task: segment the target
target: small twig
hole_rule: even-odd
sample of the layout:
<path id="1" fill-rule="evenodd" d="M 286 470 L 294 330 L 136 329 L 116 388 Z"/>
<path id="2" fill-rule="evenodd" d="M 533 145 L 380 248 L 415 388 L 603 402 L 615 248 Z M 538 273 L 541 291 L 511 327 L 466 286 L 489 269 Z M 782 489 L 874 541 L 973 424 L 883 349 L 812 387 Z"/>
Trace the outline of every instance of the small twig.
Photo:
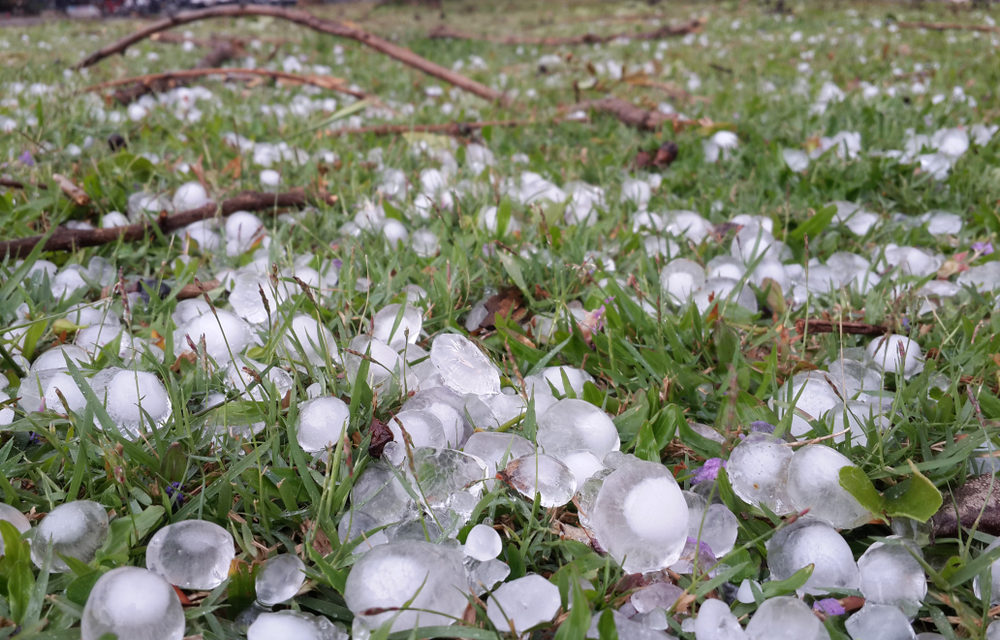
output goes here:
<path id="1" fill-rule="evenodd" d="M 58 228 L 45 240 L 46 236 L 41 235 L 0 242 L 0 256 L 23 257 L 29 254 L 37 244 L 44 241 L 44 251 L 72 251 L 82 247 L 104 245 L 118 240 L 133 241 L 144 239 L 156 227 L 164 234 L 201 220 L 218 216 L 227 216 L 239 210 L 254 211 L 276 210 L 282 208 L 306 206 L 311 201 L 303 189 L 299 188 L 282 193 L 247 192 L 226 200 L 219 204 L 213 203 L 172 215 L 162 215 L 154 221 L 147 221 L 122 227 L 93 229 L 70 229 L 63 227 Z"/>
<path id="2" fill-rule="evenodd" d="M 588 33 L 573 36 L 557 37 L 541 37 L 513 35 L 509 36 L 499 36 L 488 34 L 470 34 L 442 24 L 433 29 L 429 34 L 429 38 L 473 40 L 510 45 L 525 45 L 559 46 L 581 44 L 597 44 L 610 42 L 619 39 L 642 40 L 653 40 L 699 32 L 707 20 L 699 18 L 679 25 L 665 25 L 651 31 L 643 32 L 622 32 L 604 35 Z"/>
<path id="3" fill-rule="evenodd" d="M 367 32 L 356 26 L 348 23 L 323 19 L 301 10 L 262 5 L 233 5 L 181 12 L 155 22 L 94 52 L 75 65 L 76 70 L 88 67 L 109 56 L 122 53 L 131 46 L 156 34 L 181 25 L 212 18 L 228 18 L 254 16 L 263 16 L 285 20 L 301 25 L 322 33 L 354 40 L 420 71 L 493 102 L 508 104 L 509 100 L 504 93 L 475 81 L 463 75 L 430 61 L 401 46 Z"/>
<path id="4" fill-rule="evenodd" d="M 795 322 L 796 330 L 800 334 L 804 333 L 807 323 L 810 332 L 817 333 L 839 333 L 859 335 L 882 335 L 889 332 L 887 327 L 880 325 L 875 325 L 862 322 L 842 321 L 843 322 L 822 320 L 813 318 L 800 318 Z"/>
<path id="5" fill-rule="evenodd" d="M 654 131 L 658 129 L 665 123 L 670 122 L 676 131 L 689 126 L 703 124 L 702 122 L 681 119 L 677 114 L 667 114 L 657 111 L 646 110 L 618 97 L 606 97 L 599 99 L 585 101 L 566 107 L 562 107 L 562 111 L 585 110 L 592 110 L 609 114 L 614 116 L 623 123 L 641 130 Z"/>
<path id="6" fill-rule="evenodd" d="M 992 33 L 1000 32 L 1000 26 L 995 26 L 982 24 L 950 23 L 919 21 L 899 21 L 894 23 L 900 28 L 924 29 L 936 31 L 955 30 L 967 30 Z"/>
<path id="7" fill-rule="evenodd" d="M 401 134 L 413 132 L 440 133 L 456 136 L 468 136 L 474 131 L 490 126 L 507 127 L 525 126 L 547 122 L 548 121 L 527 120 L 480 121 L 426 124 L 396 124 L 377 125 L 352 128 L 329 129 L 325 135 L 332 137 L 369 133 L 377 135 L 386 135 Z"/>
<path id="8" fill-rule="evenodd" d="M 43 189 L 48 189 L 47 185 L 35 183 L 26 183 L 16 180 L 8 178 L 0 178 L 0 186 L 11 188 L 24 190 L 27 186 Z"/>
<path id="9" fill-rule="evenodd" d="M 273 70 L 253 68 L 197 68 L 193 69 L 172 71 L 118 79 L 79 89 L 79 93 L 100 91 L 109 88 L 132 84 L 137 84 L 161 90 L 169 88 L 172 82 L 213 75 L 221 75 L 229 77 L 250 76 L 261 76 L 283 81 L 310 85 L 350 95 L 360 99 L 368 97 L 366 93 L 350 89 L 343 79 L 327 76 L 297 74 Z"/>
<path id="10" fill-rule="evenodd" d="M 219 280 L 214 279 L 206 282 L 195 281 L 197 282 L 183 286 L 177 293 L 175 297 L 179 300 L 196 298 L 222 285 Z"/>
<path id="11" fill-rule="evenodd" d="M 57 173 L 53 173 L 52 177 L 63 193 L 78 206 L 84 207 L 90 204 L 91 200 L 88 194 L 81 188 L 72 182 L 69 178 Z"/>

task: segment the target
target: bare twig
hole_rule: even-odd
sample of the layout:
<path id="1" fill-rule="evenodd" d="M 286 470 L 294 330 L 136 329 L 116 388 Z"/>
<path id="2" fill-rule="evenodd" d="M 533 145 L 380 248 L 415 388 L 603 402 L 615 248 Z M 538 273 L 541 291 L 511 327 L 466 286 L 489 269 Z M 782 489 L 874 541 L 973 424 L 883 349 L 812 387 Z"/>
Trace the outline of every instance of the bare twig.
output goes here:
<path id="1" fill-rule="evenodd" d="M 624 124 L 643 130 L 653 131 L 659 129 L 665 122 L 670 122 L 675 130 L 698 124 L 698 121 L 685 120 L 674 114 L 667 114 L 657 111 L 646 110 L 618 97 L 607 97 L 599 99 L 583 101 L 571 106 L 562 108 L 566 111 L 579 110 L 592 110 L 609 114 L 614 116 Z"/>
<path id="2" fill-rule="evenodd" d="M 876 325 L 860 322 L 846 321 L 840 322 L 817 319 L 811 319 L 801 318 L 796 321 L 796 329 L 799 334 L 804 333 L 805 327 L 808 322 L 809 331 L 815 333 L 839 333 L 859 335 L 883 335 L 889 332 L 885 326 L 880 325 Z"/>
<path id="3" fill-rule="evenodd" d="M 525 126 L 548 121 L 530 120 L 477 121 L 427 124 L 395 124 L 377 125 L 352 128 L 331 129 L 326 132 L 326 136 L 337 137 L 359 134 L 391 135 L 415 132 L 438 133 L 456 136 L 468 136 L 473 132 L 490 126 L 507 127 Z"/>
<path id="4" fill-rule="evenodd" d="M 180 44 L 190 42 L 194 45 L 205 48 L 215 48 L 224 43 L 228 44 L 237 49 L 243 49 L 253 41 L 277 45 L 289 44 L 289 39 L 259 36 L 240 36 L 229 34 L 213 33 L 209 39 L 202 39 L 176 33 L 164 32 L 153 35 L 150 39 L 157 42 Z"/>
<path id="5" fill-rule="evenodd" d="M 197 281 L 193 283 L 186 285 L 177 291 L 176 298 L 179 300 L 196 298 L 222 285 L 219 280 L 214 279 L 206 282 Z"/>
<path id="6" fill-rule="evenodd" d="M 60 226 L 47 240 L 41 235 L 0 242 L 0 256 L 23 257 L 29 254 L 37 244 L 45 240 L 44 251 L 72 251 L 82 247 L 103 245 L 119 240 L 134 241 L 143 239 L 157 227 L 161 233 L 167 233 L 197 221 L 218 216 L 227 216 L 237 211 L 262 211 L 305 206 L 310 200 L 304 189 L 299 188 L 283 193 L 246 192 L 217 204 L 213 203 L 172 215 L 162 215 L 155 220 L 114 228 L 90 229 L 70 229 Z"/>
<path id="7" fill-rule="evenodd" d="M 651 40 L 697 32 L 704 26 L 706 20 L 698 18 L 679 25 L 665 25 L 651 31 L 643 32 L 623 32 L 604 35 L 589 33 L 566 37 L 502 36 L 487 34 L 472 34 L 458 30 L 446 25 L 439 25 L 429 33 L 429 37 L 454 39 L 473 40 L 512 45 L 522 44 L 552 46 L 607 43 L 620 38 L 635 40 Z"/>
<path id="8" fill-rule="evenodd" d="M 90 204 L 90 197 L 84 190 L 72 182 L 69 178 L 57 173 L 53 173 L 52 177 L 63 193 L 78 206 L 86 206 Z"/>
<path id="9" fill-rule="evenodd" d="M 301 25 L 322 33 L 355 40 L 363 44 L 425 73 L 490 101 L 506 104 L 510 102 L 504 94 L 430 61 L 402 47 L 347 23 L 322 19 L 305 11 L 265 5 L 250 5 L 246 6 L 224 6 L 181 12 L 155 22 L 136 32 L 104 47 L 88 56 L 75 65 L 77 69 L 88 67 L 109 56 L 123 52 L 131 46 L 157 33 L 171 29 L 177 26 L 211 18 L 227 18 L 253 16 L 263 16 L 285 20 Z"/>
<path id="10" fill-rule="evenodd" d="M 951 23 L 916 21 L 899 21 L 895 23 L 899 28 L 925 29 L 937 31 L 954 30 L 967 30 L 994 33 L 1000 32 L 1000 26 L 996 26 L 983 24 Z"/>
<path id="11" fill-rule="evenodd" d="M 369 96 L 364 92 L 350 89 L 343 79 L 327 76 L 297 74 L 274 70 L 251 68 L 194 68 L 196 69 L 179 70 L 118 79 L 83 88 L 80 92 L 94 92 L 114 87 L 133 84 L 150 87 L 157 91 L 167 89 L 188 79 L 214 75 L 221 75 L 229 78 L 266 77 L 282 81 L 315 86 L 332 91 L 343 93 L 362 99 Z"/>
<path id="12" fill-rule="evenodd" d="M 24 183 L 24 182 L 8 178 L 4 178 L 0 177 L 0 186 L 5 187 L 24 190 L 27 187 L 35 187 L 41 189 L 48 189 L 47 185 L 42 184 Z"/>

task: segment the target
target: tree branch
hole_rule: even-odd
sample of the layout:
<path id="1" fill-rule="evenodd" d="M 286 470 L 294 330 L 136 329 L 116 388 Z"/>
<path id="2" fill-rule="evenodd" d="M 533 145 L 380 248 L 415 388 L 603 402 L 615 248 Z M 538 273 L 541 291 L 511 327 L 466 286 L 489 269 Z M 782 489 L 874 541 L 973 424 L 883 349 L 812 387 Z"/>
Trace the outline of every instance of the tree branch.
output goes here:
<path id="1" fill-rule="evenodd" d="M 282 193 L 246 192 L 217 204 L 213 203 L 172 215 L 161 214 L 157 219 L 121 227 L 96 229 L 69 229 L 61 226 L 46 241 L 44 235 L 35 236 L 0 242 L 0 256 L 25 257 L 41 242 L 45 240 L 44 251 L 71 251 L 84 247 L 104 245 L 118 240 L 133 241 L 142 240 L 156 228 L 162 233 L 167 233 L 198 221 L 219 216 L 225 217 L 237 211 L 262 211 L 305 206 L 310 201 L 304 189 L 298 188 Z"/>
<path id="2" fill-rule="evenodd" d="M 109 56 L 123 52 L 131 46 L 158 33 L 181 25 L 212 18 L 228 18 L 252 16 L 263 16 L 290 21 L 322 33 L 354 40 L 436 78 L 493 102 L 508 104 L 510 100 L 502 93 L 428 60 L 407 49 L 354 26 L 342 22 L 322 19 L 304 11 L 264 5 L 243 6 L 224 6 L 181 12 L 158 21 L 94 52 L 75 65 L 76 70 L 88 67 Z"/>

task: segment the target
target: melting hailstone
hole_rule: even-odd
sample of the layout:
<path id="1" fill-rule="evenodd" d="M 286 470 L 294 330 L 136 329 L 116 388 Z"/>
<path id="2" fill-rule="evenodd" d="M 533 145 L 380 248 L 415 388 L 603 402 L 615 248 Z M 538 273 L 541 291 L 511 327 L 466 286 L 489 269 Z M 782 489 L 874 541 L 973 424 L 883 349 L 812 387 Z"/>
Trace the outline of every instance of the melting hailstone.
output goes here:
<path id="1" fill-rule="evenodd" d="M 107 514 L 103 506 L 95 502 L 87 500 L 79 500 L 61 504 L 48 513 L 35 530 L 31 547 L 31 560 L 40 569 L 46 561 L 46 554 L 51 550 L 50 571 L 61 573 L 70 572 L 70 567 L 58 556 L 68 556 L 85 563 L 90 562 L 107 538 L 109 523 Z"/>
<path id="2" fill-rule="evenodd" d="M 133 640 L 181 640 L 184 636 L 185 618 L 180 601 L 172 586 L 161 577 L 150 571 L 136 567 L 120 567 L 103 574 L 93 586 L 84 608 L 81 623 L 81 640 L 97 640 L 111 633 L 119 638 Z"/>
<path id="3" fill-rule="evenodd" d="M 230 533 L 218 525 L 204 520 L 187 520 L 168 525 L 158 530 L 149 541 L 146 553 L 146 564 L 148 569 L 161 576 L 172 584 L 185 589 L 212 590 L 227 580 L 231 563 L 235 557 L 234 540 Z"/>

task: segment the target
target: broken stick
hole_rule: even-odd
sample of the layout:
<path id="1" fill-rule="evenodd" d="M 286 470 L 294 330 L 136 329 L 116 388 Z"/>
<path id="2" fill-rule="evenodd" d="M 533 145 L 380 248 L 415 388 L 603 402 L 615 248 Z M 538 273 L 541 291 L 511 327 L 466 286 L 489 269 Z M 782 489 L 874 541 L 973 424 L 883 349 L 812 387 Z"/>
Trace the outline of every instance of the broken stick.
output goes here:
<path id="1" fill-rule="evenodd" d="M 868 335 L 872 336 L 886 334 L 890 332 L 885 326 L 853 321 L 844 321 L 840 322 L 816 319 L 811 319 L 801 318 L 796 321 L 796 331 L 800 334 L 804 334 L 807 323 L 810 332 L 815 333 L 839 333 L 859 335 Z"/>
<path id="2" fill-rule="evenodd" d="M 498 36 L 487 34 L 480 35 L 467 33 L 442 24 L 433 29 L 429 34 L 429 38 L 475 40 L 499 44 L 516 45 L 520 44 L 550 46 L 560 46 L 582 44 L 597 44 L 610 42 L 618 39 L 643 40 L 652 40 L 698 32 L 704 25 L 706 21 L 700 18 L 678 25 L 665 25 L 651 31 L 641 32 L 623 32 L 604 35 L 589 33 L 572 36 L 558 37 L 506 36 Z"/>
<path id="3" fill-rule="evenodd" d="M 564 107 L 563 111 L 586 110 L 592 110 L 609 114 L 614 116 L 623 123 L 641 130 L 654 131 L 658 129 L 666 122 L 671 122 L 675 131 L 699 123 L 696 121 L 684 120 L 675 114 L 666 114 L 658 111 L 646 110 L 623 99 L 615 97 L 606 97 L 604 98 L 584 101 L 568 107 Z"/>
<path id="4" fill-rule="evenodd" d="M 123 52 L 131 46 L 158 33 L 181 25 L 212 18 L 227 18 L 253 16 L 263 16 L 285 20 L 301 25 L 322 33 L 352 39 L 423 72 L 492 102 L 508 104 L 509 100 L 505 94 L 430 61 L 403 47 L 347 23 L 322 19 L 305 11 L 265 5 L 249 5 L 245 6 L 222 6 L 181 12 L 155 22 L 136 32 L 104 47 L 88 56 L 75 65 L 76 70 L 88 67 L 109 56 Z"/>
<path id="5" fill-rule="evenodd" d="M 215 75 L 221 75 L 233 78 L 256 76 L 300 84 L 306 84 L 364 99 L 368 97 L 367 93 L 349 88 L 344 79 L 327 76 L 297 74 L 273 70 L 253 68 L 195 68 L 157 73 L 114 80 L 83 88 L 80 92 L 93 92 L 124 85 L 137 84 L 158 91 L 169 89 L 173 83 L 193 78 Z"/>
<path id="6" fill-rule="evenodd" d="M 41 235 L 0 242 L 0 256 L 18 258 L 26 256 L 40 243 L 44 241 L 44 251 L 72 251 L 83 247 L 104 245 L 122 239 L 128 241 L 142 240 L 156 228 L 162 233 L 167 233 L 198 221 L 219 216 L 227 216 L 237 211 L 262 211 L 304 206 L 311 202 L 304 189 L 299 188 L 282 193 L 246 192 L 217 204 L 213 203 L 172 215 L 162 215 L 154 221 L 147 221 L 122 227 L 93 229 L 70 229 L 60 226 L 46 241 L 46 236 Z"/>

